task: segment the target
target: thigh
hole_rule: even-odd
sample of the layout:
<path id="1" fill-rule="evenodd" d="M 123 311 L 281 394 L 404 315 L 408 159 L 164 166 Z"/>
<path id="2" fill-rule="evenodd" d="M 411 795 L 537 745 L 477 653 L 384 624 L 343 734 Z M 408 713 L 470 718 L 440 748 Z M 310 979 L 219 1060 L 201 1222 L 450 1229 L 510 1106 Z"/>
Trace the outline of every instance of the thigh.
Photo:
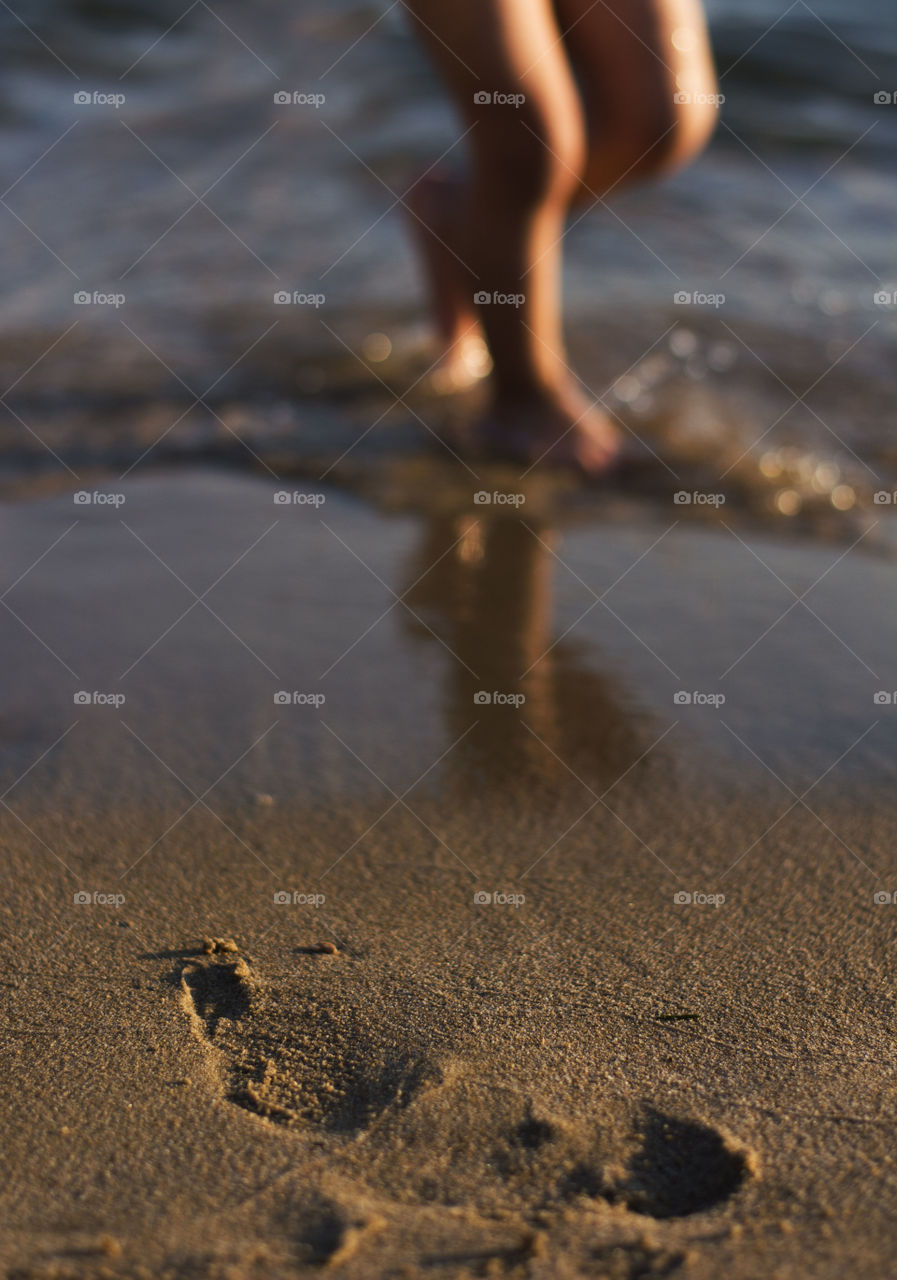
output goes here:
<path id="1" fill-rule="evenodd" d="M 715 76 L 704 14 L 700 0 L 553 0 L 562 34 L 580 85 L 590 128 L 623 118 L 634 123 L 647 119 L 672 119 L 677 113 L 674 108 L 692 103 L 676 102 L 676 96 L 689 95 L 693 99 L 715 92 Z"/>
<path id="2" fill-rule="evenodd" d="M 422 39 L 434 59 L 464 121 L 475 126 L 470 137 L 473 145 L 513 143 L 530 130 L 566 159 L 577 146 L 581 154 L 584 149 L 582 106 L 553 0 L 403 0 Z M 523 96 L 523 103 L 510 105 L 507 98 Z"/>

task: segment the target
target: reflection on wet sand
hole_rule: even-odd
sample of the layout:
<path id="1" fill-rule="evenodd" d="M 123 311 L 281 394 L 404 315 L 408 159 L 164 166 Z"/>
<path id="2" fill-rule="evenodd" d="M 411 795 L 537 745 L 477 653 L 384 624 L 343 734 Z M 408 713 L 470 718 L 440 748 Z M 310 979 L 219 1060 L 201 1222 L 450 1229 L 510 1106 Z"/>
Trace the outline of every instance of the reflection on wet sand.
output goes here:
<path id="1" fill-rule="evenodd" d="M 413 612 L 404 614 L 408 632 L 423 643 L 440 642 L 447 651 L 444 699 L 448 743 L 469 732 L 448 759 L 462 785 L 509 789 L 550 784 L 552 789 L 588 786 L 598 791 L 608 788 L 637 761 L 651 741 L 649 718 L 628 703 L 627 692 L 612 673 L 602 674 L 595 666 L 595 654 L 554 628 L 552 588 L 557 562 L 551 549 L 556 536 L 551 527 L 538 519 L 464 511 L 431 514 L 407 575 L 409 584 L 404 596 Z"/>

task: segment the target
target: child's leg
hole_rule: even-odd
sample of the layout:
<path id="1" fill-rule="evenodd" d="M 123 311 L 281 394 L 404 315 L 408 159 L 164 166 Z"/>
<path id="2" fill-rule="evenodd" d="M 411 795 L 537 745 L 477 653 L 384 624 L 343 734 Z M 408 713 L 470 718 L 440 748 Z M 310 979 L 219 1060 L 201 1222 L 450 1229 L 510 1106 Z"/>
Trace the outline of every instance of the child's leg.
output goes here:
<path id="1" fill-rule="evenodd" d="M 665 174 L 687 163 L 702 149 L 717 121 L 717 108 L 711 100 L 718 91 L 701 0 L 581 0 L 554 0 L 568 53 L 575 68 L 585 107 L 589 145 L 580 198 L 586 201 L 638 179 Z"/>
<path id="2" fill-rule="evenodd" d="M 456 263 L 461 292 L 524 296 L 520 306 L 502 302 L 477 307 L 494 363 L 493 382 L 494 401 L 487 428 L 493 444 L 529 463 L 547 454 L 547 461 L 574 462 L 590 471 L 602 468 L 616 449 L 616 431 L 583 397 L 567 368 L 561 331 L 560 262 L 565 213 L 586 163 L 586 137 L 582 104 L 551 0 L 408 0 L 408 7 L 419 20 L 420 31 L 440 69 L 467 126 L 471 171 L 455 229 L 442 228 L 446 241 L 464 264 Z M 517 107 L 506 100 L 511 94 L 524 97 Z M 490 102 L 476 102 L 477 94 L 491 94 Z"/>
<path id="3" fill-rule="evenodd" d="M 439 392 L 452 392 L 468 387 L 489 372 L 491 364 L 474 298 L 472 280 L 457 251 L 459 232 L 466 214 L 466 189 L 459 177 L 443 166 L 427 170 L 407 193 L 404 204 L 411 215 L 408 219 L 409 228 L 426 266 L 431 308 L 442 353 L 429 375 L 429 386 Z"/>

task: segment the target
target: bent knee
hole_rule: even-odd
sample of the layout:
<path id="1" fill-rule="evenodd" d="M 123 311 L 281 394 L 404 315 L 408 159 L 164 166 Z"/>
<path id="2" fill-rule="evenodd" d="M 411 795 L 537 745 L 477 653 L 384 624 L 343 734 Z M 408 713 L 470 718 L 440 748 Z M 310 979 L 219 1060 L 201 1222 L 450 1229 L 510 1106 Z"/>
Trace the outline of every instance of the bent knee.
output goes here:
<path id="1" fill-rule="evenodd" d="M 658 91 L 650 101 L 643 97 L 627 106 L 619 103 L 597 123 L 590 138 L 589 152 L 584 174 L 584 186 L 600 196 L 610 188 L 641 179 L 670 175 L 688 165 L 705 147 L 718 122 L 718 97 L 715 81 L 707 80 L 699 92 Z"/>
<path id="2" fill-rule="evenodd" d="M 654 151 L 659 153 L 653 162 L 656 174 L 666 174 L 674 172 L 684 167 L 697 157 L 707 144 L 717 125 L 719 114 L 719 93 L 715 81 L 709 81 L 699 92 L 676 92 L 673 96 L 665 135 Z"/>

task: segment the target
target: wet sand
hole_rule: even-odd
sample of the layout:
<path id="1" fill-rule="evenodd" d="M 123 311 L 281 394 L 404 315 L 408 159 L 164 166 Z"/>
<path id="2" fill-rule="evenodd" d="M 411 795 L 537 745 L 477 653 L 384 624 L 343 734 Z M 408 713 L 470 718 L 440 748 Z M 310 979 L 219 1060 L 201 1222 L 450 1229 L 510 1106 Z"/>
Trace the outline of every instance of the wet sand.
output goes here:
<path id="1" fill-rule="evenodd" d="M 74 505 L 70 493 L 3 509 L 5 676 L 0 707 L 1 823 L 7 888 L 2 908 L 2 1265 L 9 1276 L 285 1277 L 299 1275 L 710 1277 L 889 1275 L 895 1246 L 893 925 L 894 859 L 894 705 L 874 696 L 896 688 L 891 562 L 873 536 L 817 544 L 682 518 L 672 506 L 606 497 L 577 510 L 536 489 L 520 507 L 455 500 L 417 471 L 365 498 L 299 483 L 277 504 L 273 480 L 200 469 L 104 485 L 125 503 Z"/>

